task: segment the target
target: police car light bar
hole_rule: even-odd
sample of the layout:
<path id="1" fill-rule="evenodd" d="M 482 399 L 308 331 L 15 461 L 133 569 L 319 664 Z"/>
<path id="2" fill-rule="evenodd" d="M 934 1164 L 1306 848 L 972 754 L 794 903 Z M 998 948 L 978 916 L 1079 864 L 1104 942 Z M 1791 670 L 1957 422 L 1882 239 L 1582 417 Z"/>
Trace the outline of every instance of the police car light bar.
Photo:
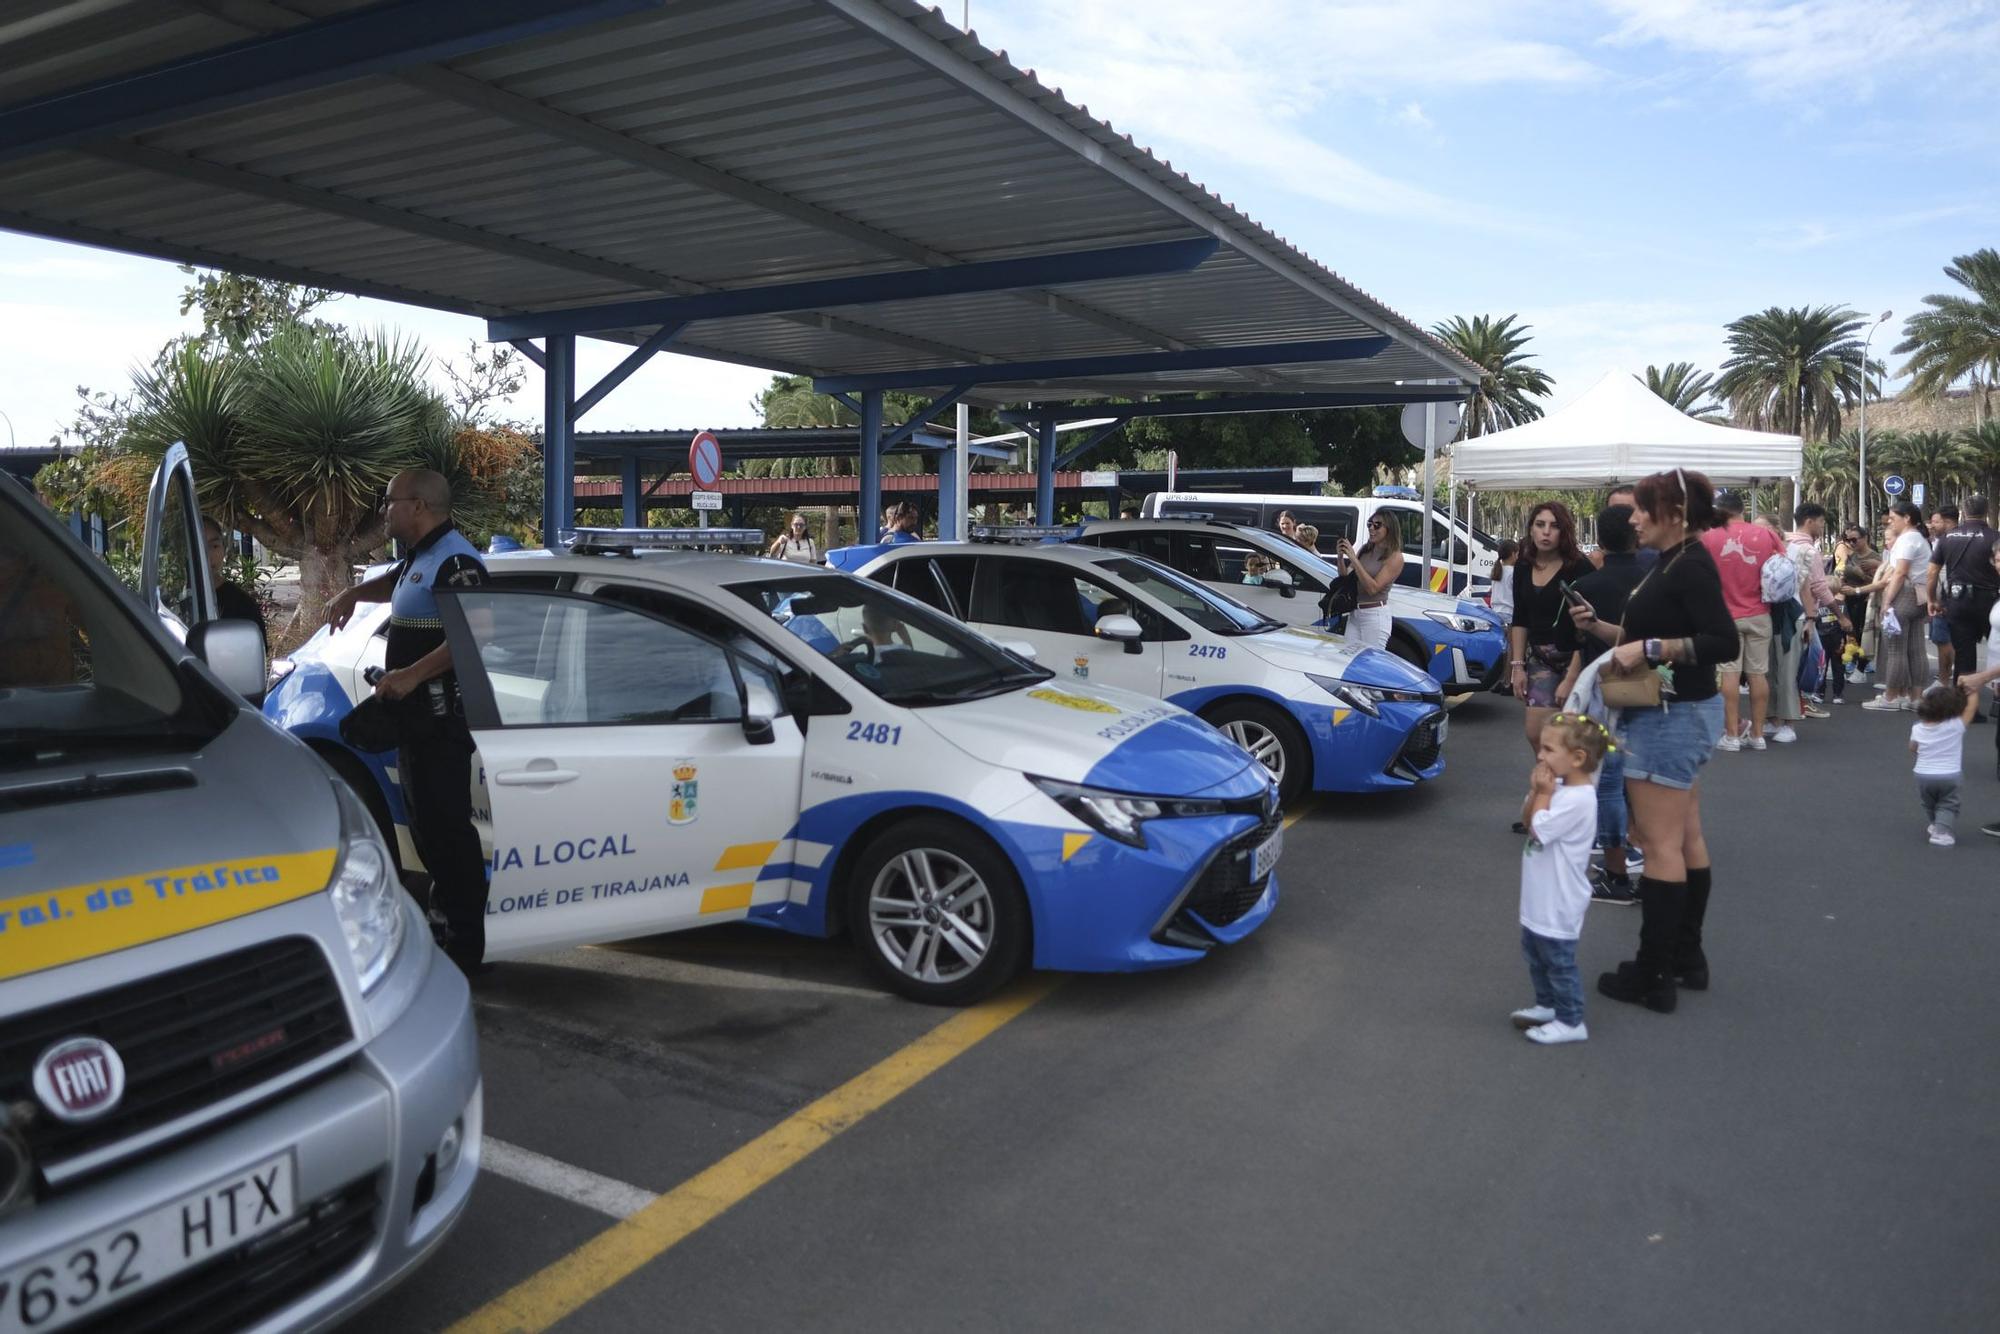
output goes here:
<path id="1" fill-rule="evenodd" d="M 581 528 L 565 532 L 562 536 L 570 551 L 577 554 L 630 554 L 640 550 L 720 550 L 761 552 L 766 544 L 764 531 L 754 528 L 682 527 L 678 528 Z"/>
<path id="2" fill-rule="evenodd" d="M 1081 534 L 1080 525 L 974 525 L 967 531 L 971 542 L 1018 544 L 1035 544 L 1045 542 L 1074 540 Z"/>

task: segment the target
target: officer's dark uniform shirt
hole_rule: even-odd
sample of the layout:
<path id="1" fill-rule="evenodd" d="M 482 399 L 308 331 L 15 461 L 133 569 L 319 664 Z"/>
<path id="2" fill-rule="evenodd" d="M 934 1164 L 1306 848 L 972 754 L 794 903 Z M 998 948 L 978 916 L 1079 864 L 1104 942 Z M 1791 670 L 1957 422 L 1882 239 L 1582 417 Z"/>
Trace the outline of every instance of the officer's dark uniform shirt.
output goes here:
<path id="1" fill-rule="evenodd" d="M 487 573 L 476 549 L 448 520 L 424 536 L 396 568 L 384 665 L 391 671 L 412 664 L 443 643 L 445 636 L 434 589 L 475 587 L 487 582 Z"/>

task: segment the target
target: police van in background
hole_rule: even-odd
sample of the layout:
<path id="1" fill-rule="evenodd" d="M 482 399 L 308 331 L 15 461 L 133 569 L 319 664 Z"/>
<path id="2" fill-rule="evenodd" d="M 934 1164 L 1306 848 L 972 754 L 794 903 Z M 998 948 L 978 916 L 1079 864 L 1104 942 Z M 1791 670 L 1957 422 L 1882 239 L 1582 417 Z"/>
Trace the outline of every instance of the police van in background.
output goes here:
<path id="1" fill-rule="evenodd" d="M 218 619 L 186 452 L 175 445 L 160 468 L 148 501 L 142 596 L 136 599 L 19 484 L 0 476 L 0 1331 L 106 1328 L 184 1331 L 315 1326 L 339 1322 L 418 1264 L 448 1233 L 468 1202 L 481 1151 L 481 1087 L 468 984 L 436 948 L 363 804 L 300 744 L 266 723 L 244 699 L 264 690 L 263 632 L 251 621 Z"/>
<path id="2" fill-rule="evenodd" d="M 1318 552 L 1331 559 L 1343 538 L 1360 546 L 1368 518 L 1381 509 L 1394 513 L 1400 528 L 1406 560 L 1399 584 L 1421 588 L 1425 537 L 1417 530 L 1423 514 L 1422 501 L 1382 496 L 1354 497 L 1217 492 L 1168 492 L 1148 494 L 1140 510 L 1143 518 L 1195 515 L 1277 532 L 1279 513 L 1289 511 L 1299 522 L 1318 528 Z M 1434 509 L 1427 529 L 1434 572 L 1449 568 L 1449 578 L 1434 576 L 1433 590 L 1480 598 L 1487 594 L 1500 540 L 1481 530 L 1468 527 L 1464 519 Z"/>

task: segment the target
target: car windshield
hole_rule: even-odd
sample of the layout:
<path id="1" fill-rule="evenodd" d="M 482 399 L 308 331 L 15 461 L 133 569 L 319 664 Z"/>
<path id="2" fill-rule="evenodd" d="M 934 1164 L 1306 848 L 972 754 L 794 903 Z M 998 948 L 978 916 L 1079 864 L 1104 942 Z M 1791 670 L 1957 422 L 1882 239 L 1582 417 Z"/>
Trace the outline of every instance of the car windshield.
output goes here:
<path id="1" fill-rule="evenodd" d="M 965 627 L 910 598 L 861 579 L 826 573 L 732 583 L 728 590 L 759 609 L 875 695 L 905 708 L 950 703 L 996 694 L 1048 679 L 1052 674 L 1023 661 Z"/>
<path id="2" fill-rule="evenodd" d="M 66 752 L 132 748 L 182 747 L 203 742 L 213 733 L 215 722 L 190 696 L 173 663 L 87 563 L 93 558 L 24 511 L 33 501 L 0 486 L 0 771 L 29 766 Z"/>
<path id="3" fill-rule="evenodd" d="M 1282 623 L 1214 592 L 1191 578 L 1148 559 L 1130 556 L 1117 556 L 1094 562 L 1098 566 L 1138 589 L 1144 596 L 1213 633 L 1232 636 L 1263 633 L 1280 627 Z"/>

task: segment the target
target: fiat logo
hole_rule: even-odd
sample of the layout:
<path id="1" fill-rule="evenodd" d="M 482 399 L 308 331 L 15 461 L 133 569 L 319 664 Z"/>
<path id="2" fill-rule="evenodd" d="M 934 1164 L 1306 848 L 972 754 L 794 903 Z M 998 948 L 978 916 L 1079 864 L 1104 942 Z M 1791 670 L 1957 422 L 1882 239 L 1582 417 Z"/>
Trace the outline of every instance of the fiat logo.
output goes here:
<path id="1" fill-rule="evenodd" d="M 33 1088 L 44 1107 L 59 1120 L 72 1123 L 88 1121 L 108 1113 L 117 1105 L 125 1089 L 125 1070 L 121 1059 L 112 1045 L 93 1037 L 76 1037 L 60 1041 L 43 1052 L 33 1067 Z"/>

